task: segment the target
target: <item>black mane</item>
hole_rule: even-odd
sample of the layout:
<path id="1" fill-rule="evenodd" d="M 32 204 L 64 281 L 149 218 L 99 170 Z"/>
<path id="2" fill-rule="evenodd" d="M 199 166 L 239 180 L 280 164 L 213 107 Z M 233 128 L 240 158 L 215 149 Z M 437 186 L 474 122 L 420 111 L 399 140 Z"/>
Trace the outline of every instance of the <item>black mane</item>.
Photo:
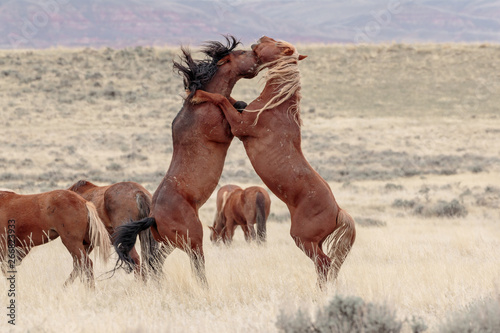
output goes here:
<path id="1" fill-rule="evenodd" d="M 208 41 L 203 44 L 204 46 L 201 51 L 207 55 L 208 57 L 212 58 L 212 62 L 216 63 L 220 60 L 231 53 L 240 43 L 234 36 L 230 35 L 225 35 L 226 45 L 223 44 L 217 41 Z"/>
<path id="2" fill-rule="evenodd" d="M 173 61 L 174 70 L 175 68 L 183 77 L 185 90 L 190 92 L 187 99 L 190 99 L 198 89 L 203 89 L 207 83 L 211 81 L 218 68 L 217 63 L 223 58 L 231 53 L 240 43 L 234 36 L 228 35 L 223 37 L 225 37 L 227 44 L 225 45 L 216 41 L 210 41 L 203 43 L 204 46 L 201 51 L 208 57 L 202 60 L 194 60 L 189 49 L 181 47 L 182 54 L 180 62 Z"/>

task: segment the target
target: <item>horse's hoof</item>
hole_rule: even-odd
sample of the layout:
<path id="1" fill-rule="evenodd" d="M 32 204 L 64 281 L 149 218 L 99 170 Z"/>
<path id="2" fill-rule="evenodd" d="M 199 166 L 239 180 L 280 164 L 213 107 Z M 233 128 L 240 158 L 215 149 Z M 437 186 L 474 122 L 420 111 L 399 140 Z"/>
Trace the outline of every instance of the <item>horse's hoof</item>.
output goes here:
<path id="1" fill-rule="evenodd" d="M 247 106 L 247 103 L 243 101 L 239 101 L 235 102 L 233 106 L 237 111 L 241 113 Z"/>

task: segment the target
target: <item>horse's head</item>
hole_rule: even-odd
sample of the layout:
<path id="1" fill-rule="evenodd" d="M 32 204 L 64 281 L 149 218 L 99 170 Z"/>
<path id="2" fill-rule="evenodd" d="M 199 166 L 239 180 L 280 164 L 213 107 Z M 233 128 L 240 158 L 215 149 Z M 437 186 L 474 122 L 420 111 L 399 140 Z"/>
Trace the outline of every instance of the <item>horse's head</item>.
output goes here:
<path id="1" fill-rule="evenodd" d="M 223 240 L 224 230 L 225 232 L 225 227 L 222 227 L 222 225 L 223 224 L 214 222 L 214 224 L 213 226 L 209 226 L 210 231 L 211 229 L 210 240 L 215 244 Z"/>
<path id="2" fill-rule="evenodd" d="M 229 35 L 224 37 L 226 38 L 226 44 L 216 41 L 209 41 L 205 42 L 201 51 L 207 56 L 206 59 L 198 60 L 193 59 L 190 50 L 183 47 L 181 48 L 182 54 L 180 62 L 173 61 L 174 67 L 184 78 L 184 87 L 190 99 L 198 89 L 205 89 L 207 85 L 211 83 L 217 73 L 223 74 L 218 78 L 225 80 L 229 79 L 233 86 L 239 78 L 254 78 L 258 73 L 258 57 L 251 51 L 237 51 L 233 50 L 241 43 L 234 37 Z"/>
<path id="3" fill-rule="evenodd" d="M 209 226 L 210 231 L 211 229 L 210 240 L 215 244 L 221 241 L 225 241 L 224 239 L 226 226 L 226 222 L 225 217 L 222 211 L 218 211 L 216 215 L 213 224 L 213 226 Z"/>
<path id="4" fill-rule="evenodd" d="M 241 77 L 249 79 L 254 77 L 258 74 L 258 70 L 259 61 L 255 53 L 251 51 L 242 50 L 238 50 L 232 52 L 217 63 L 217 65 L 221 70 L 223 66 L 227 68 L 231 71 Z"/>
<path id="5" fill-rule="evenodd" d="M 204 47 L 202 50 L 205 54 L 212 58 L 217 67 L 217 71 L 223 70 L 229 73 L 229 72 L 241 78 L 254 78 L 258 73 L 257 69 L 259 64 L 258 59 L 255 53 L 251 51 L 241 50 L 233 50 L 241 43 L 234 37 L 229 35 L 225 37 L 228 45 L 225 45 L 216 41 L 211 41 L 204 43 Z"/>
<path id="6" fill-rule="evenodd" d="M 295 47 L 291 44 L 285 41 L 277 41 L 272 38 L 264 36 L 259 39 L 257 43 L 252 45 L 251 47 L 253 51 L 259 59 L 262 64 L 266 64 L 277 60 L 284 57 L 296 57 L 297 60 L 301 60 L 307 57 L 298 53 Z"/>

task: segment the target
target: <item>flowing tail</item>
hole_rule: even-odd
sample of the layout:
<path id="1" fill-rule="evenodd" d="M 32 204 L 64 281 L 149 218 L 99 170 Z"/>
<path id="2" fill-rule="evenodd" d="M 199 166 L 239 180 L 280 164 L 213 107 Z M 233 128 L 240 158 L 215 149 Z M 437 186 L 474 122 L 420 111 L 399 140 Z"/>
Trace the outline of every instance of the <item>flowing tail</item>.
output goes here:
<path id="1" fill-rule="evenodd" d="M 224 192 L 223 195 L 223 199 L 220 211 L 218 212 L 219 224 L 220 222 L 223 226 L 223 230 L 226 226 L 226 221 L 224 211 L 225 207 L 227 203 L 228 197 L 229 199 L 230 193 L 228 192 Z"/>
<path id="2" fill-rule="evenodd" d="M 266 241 L 266 221 L 265 202 L 265 198 L 263 194 L 259 192 L 258 192 L 256 196 L 256 213 L 257 235 L 257 240 L 262 243 Z"/>
<path id="3" fill-rule="evenodd" d="M 339 212 L 337 218 L 337 227 L 332 234 L 331 234 L 326 238 L 325 243 L 327 250 L 328 256 L 332 261 L 330 273 L 334 280 L 337 278 L 340 268 L 345 260 L 353 245 L 356 237 L 355 224 L 354 219 L 344 210 L 339 208 Z"/>
<path id="4" fill-rule="evenodd" d="M 160 244 L 155 240 L 153 236 L 150 228 L 139 232 L 139 236 L 141 248 L 142 270 L 150 270 L 156 273 L 158 266 L 158 260 L 160 260 L 161 253 L 160 252 Z M 151 199 L 143 192 L 139 192 L 136 196 L 136 200 L 139 211 L 138 220 L 144 219 L 149 216 L 151 204 Z"/>
<path id="5" fill-rule="evenodd" d="M 118 258 L 115 269 L 121 267 L 125 264 L 125 268 L 128 273 L 132 271 L 135 264 L 129 253 L 134 247 L 136 242 L 137 236 L 141 231 L 148 229 L 152 226 L 156 226 L 156 220 L 152 217 L 147 217 L 137 221 L 132 221 L 128 223 L 122 225 L 116 228 L 114 235 L 114 240 L 113 244 L 118 256 Z"/>
<path id="6" fill-rule="evenodd" d="M 92 202 L 86 202 L 87 212 L 88 210 L 89 230 L 89 236 L 91 244 L 91 247 L 95 248 L 98 247 L 99 256 L 103 262 L 107 263 L 108 260 L 111 254 L 111 242 L 107 231 L 103 223 L 99 217 L 96 208 Z"/>

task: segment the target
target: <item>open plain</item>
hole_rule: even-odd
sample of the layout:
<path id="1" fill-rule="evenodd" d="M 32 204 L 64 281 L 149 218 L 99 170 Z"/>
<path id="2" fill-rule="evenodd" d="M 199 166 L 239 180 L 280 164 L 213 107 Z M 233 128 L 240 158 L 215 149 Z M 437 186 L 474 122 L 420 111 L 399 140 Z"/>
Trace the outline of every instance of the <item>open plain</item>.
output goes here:
<path id="1" fill-rule="evenodd" d="M 1 313 L 0 331 L 73 332 L 275 332 L 278 314 L 302 310 L 313 315 L 336 294 L 359 296 L 366 301 L 388 305 L 402 319 L 420 316 L 434 333 L 450 314 L 466 310 L 470 305 L 500 292 L 500 80 L 499 45 L 477 44 L 380 45 L 298 45 L 299 53 L 309 55 L 300 65 L 302 76 L 302 148 L 311 165 L 328 181 L 339 203 L 357 221 L 357 240 L 335 283 L 330 284 L 326 295 L 317 291 L 313 263 L 297 248 L 289 235 L 290 220 L 286 207 L 273 195 L 266 246 L 246 244 L 240 229 L 231 247 L 211 245 L 208 234 L 215 212 L 215 192 L 199 213 L 203 223 L 209 290 L 200 289 L 192 275 L 187 255 L 177 249 L 166 261 L 161 282 L 144 285 L 122 271 L 110 276 L 113 264 L 103 265 L 96 259 L 96 291 L 89 291 L 79 282 L 65 289 L 61 286 L 73 267 L 70 256 L 59 239 L 31 251 L 16 273 L 16 327 L 9 325 L 5 314 Z M 168 168 L 172 152 L 171 123 L 183 102 L 182 78 L 172 71 L 172 62 L 180 52 L 178 48 L 137 48 L 129 49 L 65 49 L 0 51 L 0 186 L 25 194 L 67 188 L 81 178 L 100 184 L 135 180 L 153 193 Z M 262 185 L 247 159 L 242 145 L 236 138 L 229 150 L 220 184 Z M 249 102 L 256 97 L 262 87 L 258 79 L 238 81 L 232 97 Z M 0 284 L 0 309 L 8 306 L 8 282 L 3 278 Z"/>

